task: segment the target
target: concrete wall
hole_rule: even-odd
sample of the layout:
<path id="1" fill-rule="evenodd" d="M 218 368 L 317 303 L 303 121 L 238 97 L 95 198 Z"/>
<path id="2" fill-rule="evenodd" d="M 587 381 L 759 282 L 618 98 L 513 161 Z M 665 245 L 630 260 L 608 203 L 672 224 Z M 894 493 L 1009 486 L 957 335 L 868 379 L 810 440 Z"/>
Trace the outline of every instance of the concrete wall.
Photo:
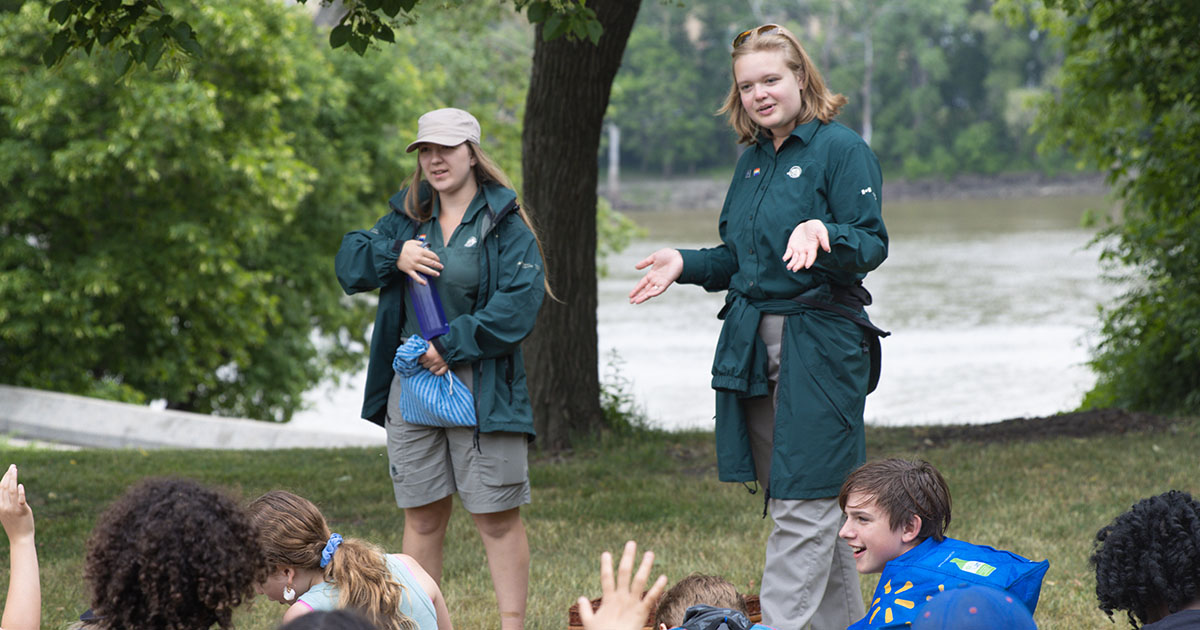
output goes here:
<path id="1" fill-rule="evenodd" d="M 386 440 L 383 428 L 374 436 L 330 431 L 294 430 L 287 425 L 244 419 L 218 417 L 171 410 L 154 410 L 141 406 L 46 391 L 0 385 L 0 432 L 24 438 L 91 447 L 114 448 L 173 448 L 264 449 L 383 445 Z"/>

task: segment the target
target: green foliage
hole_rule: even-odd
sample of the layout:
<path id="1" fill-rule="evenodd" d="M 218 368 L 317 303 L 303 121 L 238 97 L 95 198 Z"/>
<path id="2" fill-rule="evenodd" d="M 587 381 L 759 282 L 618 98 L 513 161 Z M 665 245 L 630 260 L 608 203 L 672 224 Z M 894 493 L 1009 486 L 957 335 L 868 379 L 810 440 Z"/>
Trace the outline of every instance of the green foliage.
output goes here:
<path id="1" fill-rule="evenodd" d="M 631 388 L 632 383 L 622 372 L 623 361 L 616 349 L 612 349 L 609 354 L 601 384 L 600 396 L 601 400 L 601 408 L 605 418 L 605 424 L 617 435 L 627 435 L 632 433 L 648 431 L 649 421 L 643 408 L 638 406 Z"/>
<path id="2" fill-rule="evenodd" d="M 1200 207 L 1194 194 L 1200 179 L 1200 51 L 1200 4 L 1183 2 L 1144 3 L 1133 0 L 1096 0 L 1085 9 L 1073 1 L 1045 0 L 1046 7 L 1059 11 L 1038 14 L 1047 24 L 1066 33 L 1067 53 L 1058 92 L 1044 102 L 1041 120 L 1048 147 L 1065 147 L 1105 172 L 1123 206 L 1123 216 L 1102 235 L 1103 258 L 1121 267 L 1114 272 L 1131 287 L 1116 303 L 1103 309 L 1102 337 L 1092 362 L 1100 380 L 1085 399 L 1084 406 L 1116 406 L 1157 411 L 1200 411 L 1200 279 Z"/>
<path id="3" fill-rule="evenodd" d="M 971 0 L 806 0 L 794 3 L 731 3 L 721 0 L 645 3 L 627 46 L 622 69 L 615 81 L 608 120 L 622 129 L 622 160 L 643 172 L 672 173 L 730 167 L 738 152 L 724 117 L 715 117 L 730 88 L 730 42 L 733 35 L 757 23 L 777 22 L 795 31 L 834 91 L 850 99 L 838 120 L 865 135 L 870 116 L 870 142 L 888 176 L 920 177 L 1030 170 L 1055 172 L 1071 164 L 1061 152 L 1038 153 L 1028 95 L 1040 93 L 1059 62 L 1062 42 L 1048 31 L 1006 21 L 992 14 L 990 3 Z M 1004 15 L 1024 17 L 1024 13 L 1006 5 Z"/>
<path id="4" fill-rule="evenodd" d="M 46 17 L 56 30 L 42 53 L 42 61 L 49 67 L 58 64 L 71 52 L 81 50 L 89 54 L 95 47 L 119 51 L 117 61 L 121 74 L 142 63 L 153 70 L 165 50 L 200 57 L 204 55 L 201 40 L 187 23 L 176 18 L 176 8 L 157 0 L 59 0 L 50 7 Z M 342 16 L 328 34 L 329 47 L 337 49 L 346 46 L 362 57 L 376 42 L 395 43 L 397 26 L 412 24 L 419 0 L 339 0 Z M 586 7 L 586 0 L 512 0 L 517 10 L 527 9 L 530 23 L 544 25 L 543 37 L 548 41 L 565 36 L 571 41 L 586 40 L 596 44 L 604 31 L 593 9 Z M 469 9 L 476 2 L 472 0 L 454 0 L 453 4 Z M 334 0 L 318 0 L 321 6 L 329 7 Z M 302 5 L 309 0 L 295 0 Z"/>
<path id="5" fill-rule="evenodd" d="M 594 10 L 586 6 L 586 0 L 514 0 L 518 9 L 525 8 L 530 23 L 543 25 L 543 39 L 548 42 L 565 35 L 569 41 L 579 41 L 588 40 L 594 45 L 599 42 L 603 29 Z"/>
<path id="6" fill-rule="evenodd" d="M 682 29 L 670 29 L 641 23 L 631 33 L 621 71 L 614 82 L 609 118 L 618 124 L 632 145 L 625 148 L 624 154 L 636 156 L 641 171 L 659 170 L 664 176 L 671 176 L 679 166 L 694 170 L 696 165 L 724 158 L 721 143 L 713 143 L 714 138 L 728 140 L 729 135 L 724 120 L 713 116 L 718 104 L 688 96 L 705 83 L 703 55 Z"/>
<path id="7" fill-rule="evenodd" d="M 184 17 L 211 46 L 207 54 L 175 73 L 126 72 L 121 50 L 96 49 L 88 59 L 75 52 L 52 72 L 39 66 L 37 51 L 45 36 L 44 5 L 28 1 L 20 13 L 0 14 L 0 311 L 0 365 L 0 382 L 133 401 L 165 399 L 170 407 L 267 419 L 286 419 L 301 405 L 301 394 L 332 373 L 361 365 L 363 349 L 356 341 L 369 318 L 370 304 L 343 299 L 330 271 L 339 233 L 374 221 L 381 200 L 397 185 L 404 147 L 395 125 L 412 128 L 421 81 L 412 65 L 376 63 L 327 51 L 305 14 L 280 4 L 230 0 L 191 8 Z"/>

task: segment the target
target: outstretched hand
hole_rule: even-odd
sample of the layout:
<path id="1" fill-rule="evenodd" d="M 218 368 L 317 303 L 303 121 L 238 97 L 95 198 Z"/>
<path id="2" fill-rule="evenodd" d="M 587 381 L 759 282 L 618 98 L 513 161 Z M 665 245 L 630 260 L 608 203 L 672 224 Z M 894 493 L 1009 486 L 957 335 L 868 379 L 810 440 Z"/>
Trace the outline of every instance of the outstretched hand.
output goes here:
<path id="1" fill-rule="evenodd" d="M 26 499 L 24 486 L 18 482 L 18 473 L 16 465 L 10 465 L 0 480 L 0 521 L 9 539 L 10 563 L 9 584 L 0 625 L 9 630 L 39 630 L 41 618 L 41 597 L 38 562 L 34 537 L 34 518 Z"/>
<path id="2" fill-rule="evenodd" d="M 667 578 L 661 574 L 647 592 L 642 595 L 654 562 L 654 552 L 645 552 L 636 573 L 633 573 L 633 562 L 636 551 L 636 542 L 630 541 L 626 543 L 614 580 L 611 554 L 605 551 L 601 556 L 600 572 L 602 591 L 602 600 L 598 609 L 593 611 L 589 600 L 585 597 L 579 598 L 579 611 L 584 630 L 641 630 L 665 587 Z"/>
<path id="3" fill-rule="evenodd" d="M 26 500 L 24 486 L 18 482 L 18 473 L 16 465 L 10 465 L 0 481 L 0 522 L 11 542 L 21 542 L 26 538 L 32 538 L 34 534 L 34 521 L 32 511 Z"/>
<path id="4" fill-rule="evenodd" d="M 782 258 L 788 270 L 794 272 L 804 269 L 809 269 L 816 261 L 819 248 L 828 253 L 831 249 L 828 231 L 825 225 L 819 220 L 810 220 L 798 224 L 789 237 L 786 249 Z"/>
<path id="5" fill-rule="evenodd" d="M 678 250 L 671 248 L 664 248 L 655 252 L 635 265 L 636 269 L 640 270 L 650 266 L 649 271 L 641 278 L 629 295 L 630 303 L 639 304 L 659 295 L 666 291 L 669 286 L 680 277 L 683 269 L 683 261 L 682 256 Z"/>

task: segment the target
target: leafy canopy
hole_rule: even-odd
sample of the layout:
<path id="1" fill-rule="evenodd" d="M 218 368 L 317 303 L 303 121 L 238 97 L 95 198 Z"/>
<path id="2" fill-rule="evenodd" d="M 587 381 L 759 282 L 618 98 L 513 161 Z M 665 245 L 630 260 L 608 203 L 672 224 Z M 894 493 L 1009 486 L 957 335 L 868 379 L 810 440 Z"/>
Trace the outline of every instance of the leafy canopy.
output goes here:
<path id="1" fill-rule="evenodd" d="M 204 38 L 198 36 L 187 21 L 177 17 L 176 10 L 163 0 L 58 0 L 49 8 L 48 19 L 58 27 L 41 58 L 48 67 L 57 64 L 71 51 L 82 50 L 90 54 L 94 47 L 109 47 L 120 51 L 117 57 L 120 74 L 137 64 L 144 64 L 153 69 L 167 50 L 201 56 L 204 52 Z M 395 43 L 396 26 L 401 23 L 411 25 L 415 20 L 415 11 L 420 0 L 341 0 L 343 13 L 329 33 L 329 43 L 332 48 L 348 46 L 361 57 L 374 42 Z M 586 7 L 586 0 L 512 0 L 518 11 L 525 10 L 530 23 L 544 24 L 544 36 L 547 41 L 564 36 L 572 40 L 590 40 L 594 45 L 604 32 L 594 10 Z M 454 0 L 455 4 L 468 6 L 476 0 Z M 333 0 L 318 0 L 321 6 L 328 7 Z M 295 0 L 302 5 L 309 0 Z"/>

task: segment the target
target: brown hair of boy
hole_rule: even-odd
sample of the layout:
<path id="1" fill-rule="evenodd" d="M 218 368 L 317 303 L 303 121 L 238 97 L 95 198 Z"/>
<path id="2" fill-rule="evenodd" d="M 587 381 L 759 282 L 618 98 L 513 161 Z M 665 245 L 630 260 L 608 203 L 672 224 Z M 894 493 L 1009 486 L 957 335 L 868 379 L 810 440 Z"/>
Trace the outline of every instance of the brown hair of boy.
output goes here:
<path id="1" fill-rule="evenodd" d="M 693 573 L 678 582 L 660 598 L 654 615 L 653 628 L 657 630 L 662 623 L 668 628 L 674 628 L 680 625 L 688 608 L 697 605 L 706 605 L 735 610 L 748 615 L 745 600 L 732 583 L 718 576 Z"/>
<path id="2" fill-rule="evenodd" d="M 346 538 L 337 549 L 324 569 L 320 567 L 322 552 L 331 534 L 324 517 L 312 502 L 286 491 L 271 491 L 252 501 L 247 509 L 259 530 L 261 543 L 268 564 L 275 570 L 284 567 L 292 567 L 323 571 L 324 579 L 339 588 L 338 608 L 357 610 L 372 624 L 384 630 L 416 630 L 416 622 L 398 610 L 405 590 L 395 579 L 387 567 L 384 552 L 374 545 L 360 539 Z"/>
<path id="3" fill-rule="evenodd" d="M 951 498 L 948 486 L 944 478 L 934 466 L 926 461 L 891 458 L 868 462 L 852 472 L 844 482 L 838 496 L 839 507 L 845 512 L 849 495 L 857 492 L 871 497 L 876 505 L 888 515 L 890 528 L 895 532 L 909 522 L 914 515 L 920 517 L 921 525 L 918 535 L 919 541 L 931 537 L 938 541 L 942 541 L 951 521 Z"/>

